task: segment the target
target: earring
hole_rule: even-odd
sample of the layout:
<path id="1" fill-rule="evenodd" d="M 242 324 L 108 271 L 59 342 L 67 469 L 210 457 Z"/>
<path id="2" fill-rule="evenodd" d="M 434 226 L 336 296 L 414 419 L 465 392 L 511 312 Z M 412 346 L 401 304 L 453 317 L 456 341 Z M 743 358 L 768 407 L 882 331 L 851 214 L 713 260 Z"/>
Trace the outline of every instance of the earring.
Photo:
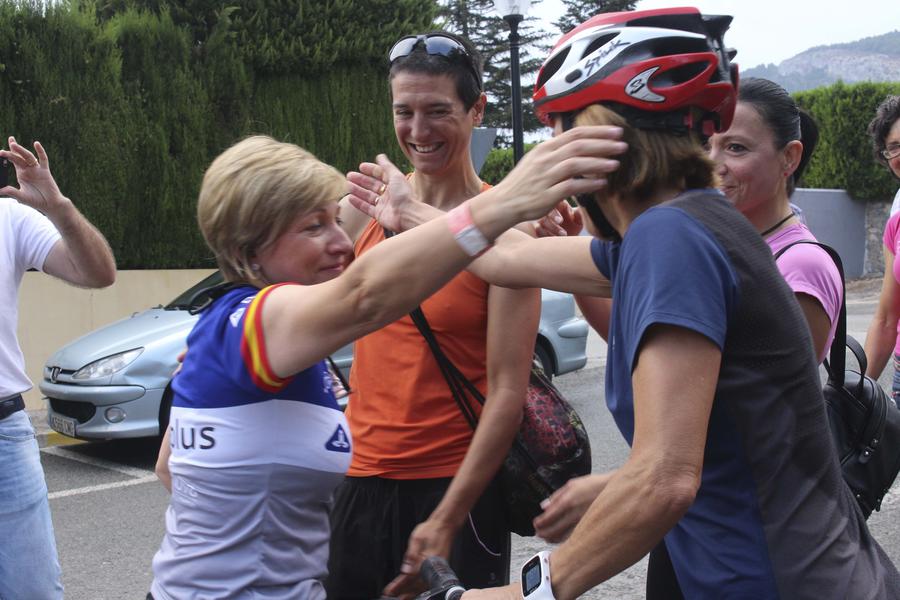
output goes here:
<path id="1" fill-rule="evenodd" d="M 259 271 L 260 269 L 260 265 L 256 263 L 251 263 L 250 266 L 251 270 L 255 271 Z"/>

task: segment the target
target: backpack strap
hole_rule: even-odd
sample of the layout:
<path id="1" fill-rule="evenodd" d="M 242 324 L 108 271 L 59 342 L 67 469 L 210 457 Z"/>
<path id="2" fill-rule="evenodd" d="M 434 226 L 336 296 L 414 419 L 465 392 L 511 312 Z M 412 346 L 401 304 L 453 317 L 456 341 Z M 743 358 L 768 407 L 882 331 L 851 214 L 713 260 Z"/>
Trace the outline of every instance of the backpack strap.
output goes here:
<path id="1" fill-rule="evenodd" d="M 841 257 L 832 247 L 814 240 L 800 240 L 787 245 L 774 254 L 775 262 L 789 249 L 800 244 L 811 244 L 819 247 L 829 254 L 839 272 L 842 285 L 842 298 L 835 335 L 830 349 L 829 356 L 825 363 L 829 376 L 833 381 L 843 386 L 845 378 L 846 358 L 846 348 L 848 341 L 846 330 L 846 288 L 844 272 Z M 865 373 L 865 356 L 863 352 L 861 364 L 861 373 Z M 861 394 L 863 382 L 861 377 L 857 392 Z"/>

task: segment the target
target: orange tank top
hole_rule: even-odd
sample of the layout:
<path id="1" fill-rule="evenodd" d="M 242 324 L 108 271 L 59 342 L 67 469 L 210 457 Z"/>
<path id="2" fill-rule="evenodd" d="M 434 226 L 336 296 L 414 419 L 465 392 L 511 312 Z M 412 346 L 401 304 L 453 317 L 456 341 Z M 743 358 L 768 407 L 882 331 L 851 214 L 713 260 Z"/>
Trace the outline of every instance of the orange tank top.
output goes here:
<path id="1" fill-rule="evenodd" d="M 454 476 L 467 451 L 473 432 L 456 403 L 426 342 L 408 315 L 399 320 L 356 341 L 350 383 L 352 391 L 346 413 L 354 442 L 354 452 L 348 476 L 378 476 L 394 479 L 418 479 Z M 483 394 L 487 394 L 486 348 L 488 284 L 465 270 L 420 305 L 443 351 Z M 357 257 L 385 239 L 383 229 L 372 220 L 357 241 L 355 248 Z M 480 405 L 472 407 L 480 414 Z M 421 259 L 428 261 L 427 253 Z"/>

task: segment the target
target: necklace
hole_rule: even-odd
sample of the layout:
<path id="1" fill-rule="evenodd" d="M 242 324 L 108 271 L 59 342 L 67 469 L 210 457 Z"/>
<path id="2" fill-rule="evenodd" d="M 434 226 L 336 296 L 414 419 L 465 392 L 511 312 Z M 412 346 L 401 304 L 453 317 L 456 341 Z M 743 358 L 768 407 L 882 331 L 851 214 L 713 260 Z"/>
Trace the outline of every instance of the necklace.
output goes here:
<path id="1" fill-rule="evenodd" d="M 769 234 L 776 230 L 794 216 L 793 211 L 786 216 L 777 222 L 776 224 L 762 232 L 760 235 L 764 238 Z"/>

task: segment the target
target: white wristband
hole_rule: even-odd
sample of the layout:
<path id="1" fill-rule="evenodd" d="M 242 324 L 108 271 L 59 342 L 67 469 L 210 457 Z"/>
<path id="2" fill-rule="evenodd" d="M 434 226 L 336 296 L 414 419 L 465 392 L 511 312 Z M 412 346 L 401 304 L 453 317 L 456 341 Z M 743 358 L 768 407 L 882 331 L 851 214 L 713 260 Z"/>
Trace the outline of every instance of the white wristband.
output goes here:
<path id="1" fill-rule="evenodd" d="M 474 223 L 468 201 L 467 201 L 448 212 L 447 218 L 448 225 L 457 242 L 464 251 L 470 256 L 477 257 L 489 249 L 492 245 Z"/>

